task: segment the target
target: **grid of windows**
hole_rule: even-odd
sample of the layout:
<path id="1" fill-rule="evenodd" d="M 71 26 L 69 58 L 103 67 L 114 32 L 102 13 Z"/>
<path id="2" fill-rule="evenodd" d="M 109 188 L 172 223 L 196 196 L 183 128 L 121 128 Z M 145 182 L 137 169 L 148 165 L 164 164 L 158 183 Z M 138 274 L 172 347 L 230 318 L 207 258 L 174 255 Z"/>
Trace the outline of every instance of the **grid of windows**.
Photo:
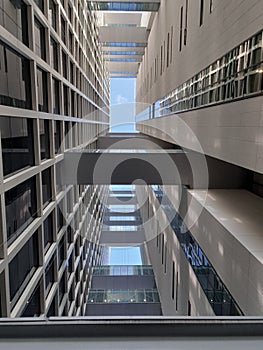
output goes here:
<path id="1" fill-rule="evenodd" d="M 100 50 L 94 15 L 87 8 L 87 3 L 80 0 L 56 0 L 38 1 L 6 0 L 0 2 L 0 25 L 12 34 L 0 42 L 0 71 L 1 75 L 0 104 L 14 108 L 10 117 L 3 113 L 0 106 L 0 146 L 0 180 L 3 185 L 0 190 L 0 240 L 4 243 L 0 247 L 1 258 L 6 257 L 7 263 L 0 266 L 1 288 L 6 288 L 7 292 L 0 291 L 1 298 L 0 315 L 9 317 L 49 315 L 84 315 L 88 289 L 91 264 L 99 260 L 99 250 L 97 244 L 89 245 L 88 237 L 93 237 L 96 241 L 102 226 L 102 205 L 99 199 L 106 195 L 106 188 L 96 186 L 62 186 L 59 181 L 60 161 L 65 149 L 82 145 L 90 149 L 96 148 L 96 136 L 108 126 L 109 83 Z M 94 226 L 90 222 L 90 206 L 95 209 Z M 34 29 L 33 42 L 28 42 L 28 28 Z M 64 295 L 71 291 L 72 298 L 67 301 Z M 17 39 L 23 44 L 16 53 Z M 75 121 L 64 116 L 75 117 Z M 23 109 L 29 109 L 28 115 Z"/>
<path id="2" fill-rule="evenodd" d="M 262 94 L 263 88 L 263 81 L 262 77 L 263 69 L 263 54 L 262 31 L 233 49 L 225 55 L 197 74 L 182 85 L 177 88 L 160 101 L 160 115 L 164 115 L 176 112 L 180 112 L 195 108 L 206 106 L 206 105 L 220 103 L 251 96 L 258 94 Z"/>

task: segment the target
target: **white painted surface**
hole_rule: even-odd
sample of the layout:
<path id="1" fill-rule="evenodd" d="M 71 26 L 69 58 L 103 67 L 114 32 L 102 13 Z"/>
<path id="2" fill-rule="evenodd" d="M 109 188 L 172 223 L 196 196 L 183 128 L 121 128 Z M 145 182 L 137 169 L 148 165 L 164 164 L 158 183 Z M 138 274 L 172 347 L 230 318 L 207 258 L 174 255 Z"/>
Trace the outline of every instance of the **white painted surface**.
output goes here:
<path id="1" fill-rule="evenodd" d="M 120 339 L 112 338 L 104 339 L 92 338 L 80 340 L 68 339 L 38 339 L 34 340 L 30 339 L 4 340 L 4 339 L 0 341 L 0 348 L 7 350 L 29 350 L 33 349 L 44 350 L 48 349 L 51 350 L 113 350 L 152 350 L 156 349 L 161 350 L 188 350 L 192 349 L 199 350 L 244 350 L 259 350 L 263 348 L 263 338 L 239 338 L 235 337 L 227 338 L 218 338 L 192 338 L 188 339 L 182 338 L 175 339 L 171 338 L 160 338 L 152 339 L 142 338 L 136 339 L 118 338 Z"/>

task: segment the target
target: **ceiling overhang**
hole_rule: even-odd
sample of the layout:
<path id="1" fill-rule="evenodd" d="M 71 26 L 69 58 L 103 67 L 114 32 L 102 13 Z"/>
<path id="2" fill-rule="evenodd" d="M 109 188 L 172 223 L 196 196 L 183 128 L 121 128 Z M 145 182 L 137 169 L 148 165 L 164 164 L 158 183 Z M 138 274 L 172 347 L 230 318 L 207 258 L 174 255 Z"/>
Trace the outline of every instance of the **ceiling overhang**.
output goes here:
<path id="1" fill-rule="evenodd" d="M 158 11 L 160 4 L 160 0 L 148 0 L 140 1 L 136 0 L 132 1 L 128 0 L 116 1 L 105 1 L 101 0 L 93 1 L 88 0 L 89 8 L 96 12 L 99 28 L 99 36 L 105 61 L 111 77 L 136 77 L 148 42 L 148 38 L 156 12 Z"/>

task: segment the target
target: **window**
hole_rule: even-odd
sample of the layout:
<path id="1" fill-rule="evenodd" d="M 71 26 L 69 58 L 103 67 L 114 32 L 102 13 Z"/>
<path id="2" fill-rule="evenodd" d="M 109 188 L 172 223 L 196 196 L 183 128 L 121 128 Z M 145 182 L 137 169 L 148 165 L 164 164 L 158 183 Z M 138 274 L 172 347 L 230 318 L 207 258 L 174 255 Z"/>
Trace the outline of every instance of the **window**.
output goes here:
<path id="1" fill-rule="evenodd" d="M 61 149 L 60 151 L 61 145 L 61 122 L 59 121 L 55 121 L 54 124 L 54 132 L 55 146 L 54 144 L 55 148 L 55 154 L 61 153 Z"/>
<path id="2" fill-rule="evenodd" d="M 185 22 L 184 37 L 184 45 L 188 44 L 187 43 L 187 39 L 188 25 L 188 10 L 189 4 L 188 0 L 186 0 L 186 4 L 185 17 Z"/>
<path id="3" fill-rule="evenodd" d="M 65 45 L 66 45 L 66 23 L 65 19 L 61 16 L 61 38 Z"/>
<path id="4" fill-rule="evenodd" d="M 59 283 L 59 303 L 61 303 L 65 293 L 66 293 L 66 273 L 64 272 L 62 277 Z"/>
<path id="5" fill-rule="evenodd" d="M 202 26 L 204 21 L 204 0 L 200 0 L 200 26 Z"/>
<path id="6" fill-rule="evenodd" d="M 52 38 L 51 37 L 50 43 L 51 59 L 51 65 L 57 72 L 58 70 L 58 46 L 56 41 Z"/>
<path id="7" fill-rule="evenodd" d="M 53 93 L 53 113 L 56 114 L 60 114 L 60 100 L 59 85 L 59 81 L 57 79 L 53 78 L 52 77 Z"/>
<path id="8" fill-rule="evenodd" d="M 45 206 L 49 203 L 51 202 L 52 198 L 51 179 L 51 168 L 48 168 L 42 172 L 42 192 L 43 206 Z"/>
<path id="9" fill-rule="evenodd" d="M 18 54 L 11 49 L 0 41 L 0 72 L 1 76 L 0 93 L 0 104 L 20 108 L 31 109 L 32 105 L 31 90 L 30 67 L 29 60 Z"/>
<path id="10" fill-rule="evenodd" d="M 175 263 L 173 260 L 172 269 L 172 298 L 174 301 L 175 295 Z"/>
<path id="11" fill-rule="evenodd" d="M 39 8 L 40 8 L 43 13 L 44 11 L 44 0 L 34 0 L 34 1 Z"/>
<path id="12" fill-rule="evenodd" d="M 55 266 L 54 262 L 55 258 L 53 256 L 52 258 L 48 264 L 45 271 L 45 288 L 46 294 L 47 296 L 49 292 L 53 285 L 55 281 Z"/>
<path id="13" fill-rule="evenodd" d="M 36 232 L 25 244 L 22 248 L 9 264 L 9 274 L 10 292 L 11 306 L 14 306 L 14 304 L 21 295 L 27 285 L 28 282 L 36 270 L 39 265 L 38 236 Z"/>
<path id="14" fill-rule="evenodd" d="M 11 189 L 5 193 L 6 220 L 8 244 L 11 244 L 17 236 L 21 234 L 24 229 L 32 222 L 37 215 L 36 194 L 36 187 L 35 176 Z"/>
<path id="15" fill-rule="evenodd" d="M 170 33 L 168 33 L 167 38 L 167 65 L 166 63 L 167 68 L 169 67 L 170 57 Z"/>
<path id="16" fill-rule="evenodd" d="M 39 120 L 39 128 L 40 138 L 41 156 L 41 160 L 47 159 L 50 158 L 50 135 L 49 120 Z"/>
<path id="17" fill-rule="evenodd" d="M 43 225 L 44 243 L 44 251 L 46 252 L 47 250 L 53 242 L 54 241 L 53 234 L 53 213 L 51 213 L 44 221 Z"/>
<path id="18" fill-rule="evenodd" d="M 64 216 L 61 209 L 60 209 L 58 205 L 57 210 L 57 232 L 59 232 L 62 228 L 64 224 Z"/>
<path id="19" fill-rule="evenodd" d="M 28 41 L 28 24 L 27 7 L 23 0 L 9 1 L 5 0 L 5 2 L 1 4 L 0 9 L 0 25 L 1 25 L 25 45 L 28 46 L 29 42 Z M 9 4 L 4 4 L 7 3 Z"/>
<path id="20" fill-rule="evenodd" d="M 2 150 L 3 166 L 3 170 L 4 176 L 11 174 L 21 169 L 34 165 L 34 158 L 33 135 L 33 119 L 20 118 L 6 117 L 1 116 L 0 120 L 1 140 Z"/>
<path id="21" fill-rule="evenodd" d="M 191 304 L 189 300 L 188 301 L 188 316 L 191 316 Z"/>
<path id="22" fill-rule="evenodd" d="M 74 117 L 75 115 L 75 93 L 72 89 L 71 91 L 71 116 Z"/>
<path id="23" fill-rule="evenodd" d="M 26 306 L 21 315 L 21 317 L 36 317 L 40 316 L 41 312 L 40 299 L 40 285 L 38 285 L 36 289 L 34 291 L 29 300 L 27 301 Z"/>
<path id="24" fill-rule="evenodd" d="M 35 50 L 36 54 L 44 60 L 46 60 L 46 52 L 45 33 L 45 29 L 41 23 L 35 18 L 34 30 L 35 32 Z"/>
<path id="25" fill-rule="evenodd" d="M 68 74 L 67 69 L 68 71 L 68 67 L 67 56 L 66 54 L 63 50 L 62 53 L 62 72 L 65 79 L 67 79 Z"/>
<path id="26" fill-rule="evenodd" d="M 65 85 L 63 85 L 63 89 L 64 105 L 64 115 L 67 116 L 69 115 L 69 105 L 68 107 L 69 102 L 68 93 L 69 93 L 68 91 L 68 87 Z"/>
<path id="27" fill-rule="evenodd" d="M 48 112 L 48 101 L 47 82 L 47 74 L 46 72 L 39 68 L 37 68 L 37 81 L 38 101 L 38 110 L 44 112 Z"/>
<path id="28" fill-rule="evenodd" d="M 181 7 L 180 16 L 180 24 L 179 37 L 180 35 L 179 40 L 179 49 L 180 53 L 182 51 L 182 47 L 183 33 L 183 6 Z"/>
<path id="29" fill-rule="evenodd" d="M 49 0 L 49 19 L 53 28 L 55 29 L 53 30 L 57 30 L 57 7 L 54 1 L 53 0 Z"/>

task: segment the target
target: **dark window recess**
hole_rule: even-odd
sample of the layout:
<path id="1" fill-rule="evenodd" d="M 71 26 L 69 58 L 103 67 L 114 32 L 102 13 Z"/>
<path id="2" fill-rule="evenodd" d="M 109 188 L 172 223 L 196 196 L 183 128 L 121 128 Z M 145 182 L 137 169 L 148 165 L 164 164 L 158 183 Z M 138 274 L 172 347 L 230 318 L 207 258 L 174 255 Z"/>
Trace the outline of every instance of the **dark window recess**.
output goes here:
<path id="1" fill-rule="evenodd" d="M 67 56 L 65 52 L 63 50 L 62 52 L 62 72 L 65 79 L 67 79 L 68 74 L 67 73 L 68 65 Z"/>
<path id="2" fill-rule="evenodd" d="M 72 89 L 71 91 L 71 116 L 74 117 L 75 115 L 75 93 Z"/>
<path id="3" fill-rule="evenodd" d="M 191 304 L 189 300 L 188 301 L 188 316 L 191 316 Z"/>
<path id="4" fill-rule="evenodd" d="M 204 21 L 204 0 L 200 0 L 200 23 L 199 23 L 201 27 L 203 25 Z"/>
<path id="5" fill-rule="evenodd" d="M 66 276 L 65 272 L 64 272 L 59 284 L 59 303 L 61 303 L 64 295 L 66 292 Z"/>
<path id="6" fill-rule="evenodd" d="M 56 114 L 60 114 L 60 106 L 59 89 L 59 81 L 57 79 L 53 78 L 52 80 L 53 86 L 53 113 Z"/>
<path id="7" fill-rule="evenodd" d="M 175 263 L 173 260 L 172 269 L 172 292 L 171 294 L 173 301 L 175 297 Z"/>
<path id="8" fill-rule="evenodd" d="M 64 217 L 62 212 L 60 208 L 58 206 L 57 209 L 57 232 L 59 232 L 62 228 L 64 224 Z"/>
<path id="9" fill-rule="evenodd" d="M 68 87 L 64 85 L 63 88 L 64 105 L 64 115 L 67 116 L 69 115 L 69 110 L 68 103 L 69 105 L 68 92 Z"/>
<path id="10" fill-rule="evenodd" d="M 55 300 L 55 296 L 51 304 L 47 313 L 47 317 L 55 316 L 56 314 Z"/>
<path id="11" fill-rule="evenodd" d="M 12 304 L 20 297 L 28 283 L 30 279 L 36 270 L 39 265 L 38 256 L 39 256 L 38 247 L 38 235 L 36 232 L 22 248 L 18 253 L 12 260 L 9 265 L 9 270 L 10 292 L 10 297 Z"/>
<path id="12" fill-rule="evenodd" d="M 0 7 L 0 25 L 1 25 L 25 45 L 28 46 L 29 43 L 28 38 L 28 24 L 27 7 L 23 0 L 7 1 L 5 0 Z M 5 9 L 5 3 L 9 2 L 8 3 Z"/>
<path id="13" fill-rule="evenodd" d="M 11 244 L 15 238 L 19 236 L 22 232 L 34 219 L 37 215 L 36 194 L 36 187 L 35 176 L 26 181 L 11 189 L 5 193 L 6 220 L 8 244 Z"/>
<path id="14" fill-rule="evenodd" d="M 38 110 L 44 112 L 48 112 L 48 99 L 47 80 L 47 73 L 39 68 L 37 68 L 37 80 L 38 100 Z"/>
<path id="15" fill-rule="evenodd" d="M 0 104 L 20 108 L 31 109 L 32 105 L 31 92 L 30 67 L 29 60 L 20 55 L 15 52 L 10 48 L 0 41 L 0 70 L 1 74 L 0 95 Z"/>
<path id="16" fill-rule="evenodd" d="M 179 39 L 179 50 L 181 53 L 182 49 L 183 35 L 183 7 L 182 5 L 180 12 L 180 24 Z"/>
<path id="17" fill-rule="evenodd" d="M 49 120 L 39 120 L 39 126 L 40 138 L 41 156 L 41 160 L 50 158 L 50 147 L 49 134 L 50 136 L 49 130 L 50 132 L 49 124 Z"/>
<path id="18" fill-rule="evenodd" d="M 177 270 L 176 277 L 176 312 L 178 309 L 178 296 L 179 282 L 179 275 Z"/>
<path id="19" fill-rule="evenodd" d="M 35 34 L 35 50 L 36 54 L 44 60 L 46 60 L 46 49 L 45 30 L 44 26 L 35 18 L 34 30 Z"/>
<path id="20" fill-rule="evenodd" d="M 66 23 L 63 17 L 61 15 L 61 38 L 65 45 L 66 45 Z"/>
<path id="21" fill-rule="evenodd" d="M 49 0 L 49 18 L 51 22 L 52 26 L 55 29 L 53 30 L 57 30 L 57 8 L 55 2 L 53 0 Z"/>
<path id="22" fill-rule="evenodd" d="M 170 57 L 170 33 L 168 33 L 167 38 L 167 65 L 166 63 L 167 68 L 169 67 Z"/>
<path id="23" fill-rule="evenodd" d="M 164 263 L 164 234 L 161 235 L 162 239 L 162 246 L 161 259 L 163 265 Z"/>
<path id="24" fill-rule="evenodd" d="M 43 205 L 45 206 L 52 201 L 52 197 L 51 180 L 51 169 L 49 168 L 42 172 L 42 189 Z"/>
<path id="25" fill-rule="evenodd" d="M 51 64 L 53 68 L 57 71 L 58 71 L 58 46 L 56 41 L 52 38 L 51 38 L 50 42 L 51 58 Z"/>
<path id="26" fill-rule="evenodd" d="M 44 12 L 44 0 L 34 0 L 34 1 L 38 7 L 39 7 L 42 12 Z"/>
<path id="27" fill-rule="evenodd" d="M 34 291 L 32 295 L 28 301 L 24 310 L 21 315 L 21 317 L 36 317 L 40 316 L 41 312 L 40 299 L 40 285 L 38 285 L 38 286 Z"/>
<path id="28" fill-rule="evenodd" d="M 6 117 L 1 117 L 0 120 L 1 140 L 3 163 L 3 170 L 4 176 L 14 173 L 19 170 L 30 166 L 34 165 L 34 158 L 33 135 L 33 119 Z"/>
<path id="29" fill-rule="evenodd" d="M 61 145 L 61 122 L 59 121 L 55 121 L 54 126 L 54 131 L 55 147 L 55 152 L 56 154 L 61 153 L 61 149 L 60 151 Z"/>
<path id="30" fill-rule="evenodd" d="M 62 263 L 65 261 L 66 257 L 66 249 L 64 236 L 59 243 L 58 248 L 58 266 L 61 267 Z"/>
<path id="31" fill-rule="evenodd" d="M 50 246 L 53 242 L 54 241 L 53 234 L 53 217 L 52 213 L 47 217 L 46 221 L 45 219 L 43 224 L 44 242 L 44 251 L 46 251 Z"/>
<path id="32" fill-rule="evenodd" d="M 185 7 L 186 5 L 185 14 L 185 22 L 184 37 L 184 45 L 188 44 L 187 43 L 187 39 L 188 25 L 188 14 L 189 2 L 190 1 L 186 0 L 186 4 Z"/>
<path id="33" fill-rule="evenodd" d="M 45 287 L 46 295 L 48 294 L 53 285 L 55 281 L 55 273 L 54 256 L 49 263 L 46 268 L 45 277 Z"/>

